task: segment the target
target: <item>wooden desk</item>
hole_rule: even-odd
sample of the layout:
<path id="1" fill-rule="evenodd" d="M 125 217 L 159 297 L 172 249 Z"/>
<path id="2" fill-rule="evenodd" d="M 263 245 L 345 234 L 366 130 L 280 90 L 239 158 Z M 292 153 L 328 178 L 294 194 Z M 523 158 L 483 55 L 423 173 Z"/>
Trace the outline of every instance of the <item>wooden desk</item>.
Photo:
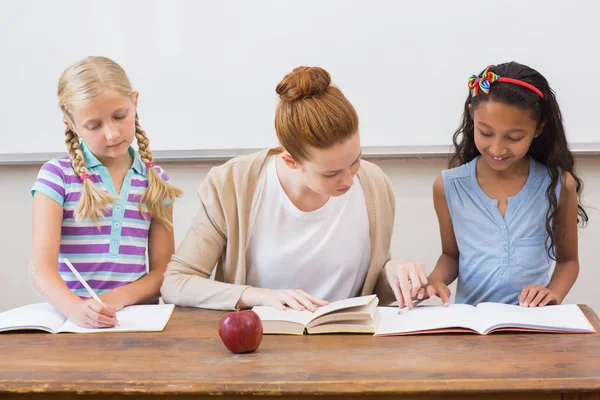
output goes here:
<path id="1" fill-rule="evenodd" d="M 221 342 L 216 329 L 221 312 L 177 308 L 163 333 L 103 334 L 70 334 L 22 333 L 0 335 L 0 398 L 69 399 L 125 395 L 132 400 L 161 395 L 167 398 L 196 399 L 218 394 L 221 399 L 260 398 L 275 395 L 282 399 L 296 399 L 319 394 L 322 399 L 350 399 L 367 397 L 380 400 L 396 398 L 415 399 L 600 399 L 600 334 L 495 334 L 488 336 L 457 334 L 379 338 L 363 335 L 266 336 L 256 353 L 240 355 L 231 354 Z M 581 307 L 600 333 L 600 321 L 589 307 Z"/>

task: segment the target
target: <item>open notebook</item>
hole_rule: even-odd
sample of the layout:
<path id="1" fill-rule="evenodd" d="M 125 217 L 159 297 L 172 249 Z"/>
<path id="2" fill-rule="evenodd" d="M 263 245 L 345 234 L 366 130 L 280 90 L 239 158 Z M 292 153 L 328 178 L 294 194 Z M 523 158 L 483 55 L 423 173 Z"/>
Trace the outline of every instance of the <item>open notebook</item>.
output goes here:
<path id="1" fill-rule="evenodd" d="M 307 310 L 299 311 L 291 309 L 279 310 L 272 307 L 256 306 L 251 309 L 256 312 L 262 320 L 264 334 L 291 334 L 302 335 L 305 331 L 310 334 L 343 332 L 354 333 L 374 333 L 379 321 L 379 314 L 377 310 L 378 299 L 375 294 L 332 302 L 326 306 L 320 307 L 314 313 Z"/>
<path id="2" fill-rule="evenodd" d="M 570 333 L 592 333 L 596 331 L 578 306 L 574 304 L 529 308 L 498 303 L 481 303 L 476 306 L 458 304 L 454 304 L 447 307 L 439 306 L 423 306 L 398 314 L 398 307 L 380 307 L 381 321 L 374 336 L 381 336 L 455 332 L 471 332 L 483 335 L 498 331 L 520 331 Z"/>
<path id="3" fill-rule="evenodd" d="M 39 330 L 54 333 L 68 332 L 72 333 L 119 332 L 162 331 L 169 320 L 175 305 L 136 305 L 127 307 L 117 312 L 119 326 L 114 328 L 108 328 L 92 329 L 80 327 L 70 320 L 48 303 L 39 303 L 24 306 L 0 313 L 0 332 L 16 330 Z"/>

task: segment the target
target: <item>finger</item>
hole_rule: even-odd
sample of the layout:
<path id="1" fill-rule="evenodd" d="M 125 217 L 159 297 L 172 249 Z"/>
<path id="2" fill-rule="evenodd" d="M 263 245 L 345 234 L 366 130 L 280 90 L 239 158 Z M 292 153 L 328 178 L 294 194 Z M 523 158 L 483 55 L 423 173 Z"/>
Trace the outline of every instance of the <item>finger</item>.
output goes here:
<path id="1" fill-rule="evenodd" d="M 271 301 L 271 306 L 277 309 L 281 310 L 285 310 L 286 308 L 285 302 L 282 300 L 278 298 L 274 298 L 272 302 Z"/>
<path id="2" fill-rule="evenodd" d="M 536 296 L 538 294 L 539 290 L 537 287 L 533 287 L 531 288 L 530 288 L 528 293 L 523 304 L 524 307 L 529 307 L 530 304 Z"/>
<path id="3" fill-rule="evenodd" d="M 540 302 L 547 296 L 548 292 L 544 290 L 542 290 L 538 292 L 538 293 L 535 297 L 530 304 L 530 307 L 537 307 Z"/>
<path id="4" fill-rule="evenodd" d="M 87 317 L 96 322 L 98 327 L 113 327 L 117 325 L 117 320 L 115 316 L 111 317 L 101 314 L 91 308 L 88 308 L 86 314 Z"/>
<path id="5" fill-rule="evenodd" d="M 521 294 L 520 294 L 518 299 L 520 307 L 521 306 L 523 306 L 523 303 L 526 297 L 529 290 L 529 287 L 525 287 L 524 289 L 523 287 Z"/>
<path id="6" fill-rule="evenodd" d="M 426 290 L 429 298 L 433 299 L 437 297 L 437 292 L 434 286 L 432 285 L 428 285 L 430 286 L 427 286 Z"/>
<path id="7" fill-rule="evenodd" d="M 420 289 L 421 289 L 421 284 L 419 276 L 416 269 L 416 266 L 412 265 L 408 270 L 409 278 L 411 282 L 412 287 L 410 293 L 411 295 L 411 299 L 415 297 Z"/>
<path id="8" fill-rule="evenodd" d="M 399 276 L 395 276 L 398 281 L 400 287 L 401 295 L 404 301 L 404 306 L 408 307 L 410 310 L 412 307 L 412 302 L 411 295 L 410 284 L 406 275 L 403 275 Z"/>
<path id="9" fill-rule="evenodd" d="M 116 326 L 116 320 L 115 318 L 113 323 L 105 321 L 101 321 L 97 319 L 90 315 L 86 315 L 86 324 L 90 326 L 92 328 L 110 328 Z M 101 314 L 97 314 L 95 315 L 99 315 Z"/>
<path id="10" fill-rule="evenodd" d="M 425 287 L 421 287 L 417 295 L 417 299 L 421 300 L 425 299 L 427 294 L 426 289 Z"/>
<path id="11" fill-rule="evenodd" d="M 403 298 L 398 284 L 397 281 L 392 282 L 390 285 L 394 293 L 395 297 L 398 302 L 398 306 L 399 308 L 403 308 L 404 306 L 404 298 Z"/>
<path id="12" fill-rule="evenodd" d="M 99 303 L 97 301 L 93 300 L 88 303 L 88 307 L 97 313 L 105 315 L 105 316 L 114 317 L 116 316 L 116 312 L 112 309 L 103 306 Z"/>
<path id="13" fill-rule="evenodd" d="M 446 285 L 440 284 L 444 286 L 438 289 L 438 291 L 441 301 L 442 301 L 444 306 L 449 306 L 450 302 L 450 291 Z"/>
<path id="14" fill-rule="evenodd" d="M 299 303 L 307 309 L 313 312 L 317 310 L 317 306 L 312 303 L 307 297 L 298 291 L 292 291 L 291 296 Z"/>
<path id="15" fill-rule="evenodd" d="M 302 290 L 297 290 L 301 293 L 306 297 L 314 304 L 321 306 L 325 306 L 325 305 L 329 304 L 329 302 L 320 298 L 314 296 L 305 292 Z"/>
<path id="16" fill-rule="evenodd" d="M 297 302 L 292 296 L 285 292 L 282 295 L 281 300 L 290 307 L 296 310 L 301 311 L 305 310 L 305 307 Z"/>
<path id="17" fill-rule="evenodd" d="M 553 297 L 554 296 L 550 293 L 548 293 L 544 298 L 538 305 L 538 306 L 542 307 L 547 305 L 552 301 Z"/>
<path id="18" fill-rule="evenodd" d="M 417 270 L 421 285 L 423 287 L 427 286 L 428 282 L 425 264 L 419 263 L 418 266 Z"/>

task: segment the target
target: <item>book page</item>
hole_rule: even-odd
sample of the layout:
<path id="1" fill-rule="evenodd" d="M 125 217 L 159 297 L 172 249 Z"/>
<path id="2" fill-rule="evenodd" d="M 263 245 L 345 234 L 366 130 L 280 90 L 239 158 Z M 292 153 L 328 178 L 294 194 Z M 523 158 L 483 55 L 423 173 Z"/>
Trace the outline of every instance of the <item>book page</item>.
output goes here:
<path id="1" fill-rule="evenodd" d="M 363 306 L 367 305 L 376 298 L 376 295 L 367 295 L 369 296 L 364 296 L 345 299 L 333 302 L 325 306 L 319 307 L 314 313 L 314 319 L 322 315 L 347 308 Z"/>
<path id="2" fill-rule="evenodd" d="M 42 330 L 53 333 L 57 331 L 66 320 L 65 316 L 48 303 L 38 303 L 24 306 L 1 313 L 0 314 L 0 331 L 24 329 Z"/>
<path id="3" fill-rule="evenodd" d="M 129 306 L 117 312 L 117 317 L 119 326 L 114 328 L 101 328 L 93 329 L 80 327 L 68 319 L 58 331 L 61 332 L 82 333 L 105 332 L 131 332 L 154 331 L 162 331 L 171 317 L 174 308 L 174 304 L 161 304 L 157 305 L 137 305 Z"/>
<path id="4" fill-rule="evenodd" d="M 506 327 L 507 328 L 522 328 L 571 332 L 594 332 L 594 329 L 578 306 L 574 304 L 527 308 L 516 305 L 512 305 L 497 303 L 482 303 L 477 306 L 485 333 L 495 329 Z"/>
<path id="5" fill-rule="evenodd" d="M 299 311 L 289 308 L 284 309 L 286 310 L 281 310 L 268 306 L 255 306 L 251 309 L 258 314 L 262 321 L 287 321 L 302 325 L 303 327 L 309 323 L 314 317 L 314 313 L 307 310 Z"/>
<path id="6" fill-rule="evenodd" d="M 309 324 L 307 328 L 307 333 L 311 334 L 332 333 L 367 333 L 374 334 L 379 324 L 381 317 L 381 311 L 377 308 L 372 319 L 364 320 L 347 319 L 312 327 Z"/>
<path id="7" fill-rule="evenodd" d="M 268 321 L 277 320 L 295 322 L 304 326 L 305 326 L 312 320 L 322 315 L 344 309 L 354 307 L 367 305 L 376 298 L 376 295 L 369 295 L 336 301 L 324 306 L 318 308 L 314 313 L 307 310 L 299 311 L 288 308 L 284 310 L 279 310 L 273 307 L 265 306 L 256 306 L 251 309 L 258 314 L 261 320 Z"/>
<path id="8" fill-rule="evenodd" d="M 457 328 L 467 329 L 482 333 L 481 326 L 476 308 L 469 305 L 453 304 L 447 307 L 441 306 L 418 306 L 410 310 L 398 314 L 399 307 L 381 307 L 377 308 L 381 311 L 381 322 L 374 336 L 415 333 L 426 331 L 439 330 Z"/>

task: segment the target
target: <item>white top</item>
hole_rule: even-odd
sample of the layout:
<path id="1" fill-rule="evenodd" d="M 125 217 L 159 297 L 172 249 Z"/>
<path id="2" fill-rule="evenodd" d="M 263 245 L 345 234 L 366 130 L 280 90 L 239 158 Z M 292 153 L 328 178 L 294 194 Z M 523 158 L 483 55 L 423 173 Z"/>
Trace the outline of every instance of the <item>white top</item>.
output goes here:
<path id="1" fill-rule="evenodd" d="M 370 241 L 368 215 L 362 187 L 357 176 L 354 177 L 354 183 L 348 192 L 338 197 L 330 197 L 326 204 L 319 209 L 311 212 L 303 212 L 294 205 L 282 188 L 276 170 L 276 156 L 272 156 L 262 171 L 254 198 L 249 227 L 249 241 L 246 254 L 247 274 L 246 284 L 256 287 L 278 289 L 301 289 L 308 293 L 329 301 L 334 301 L 359 295 L 369 266 L 370 254 Z"/>

